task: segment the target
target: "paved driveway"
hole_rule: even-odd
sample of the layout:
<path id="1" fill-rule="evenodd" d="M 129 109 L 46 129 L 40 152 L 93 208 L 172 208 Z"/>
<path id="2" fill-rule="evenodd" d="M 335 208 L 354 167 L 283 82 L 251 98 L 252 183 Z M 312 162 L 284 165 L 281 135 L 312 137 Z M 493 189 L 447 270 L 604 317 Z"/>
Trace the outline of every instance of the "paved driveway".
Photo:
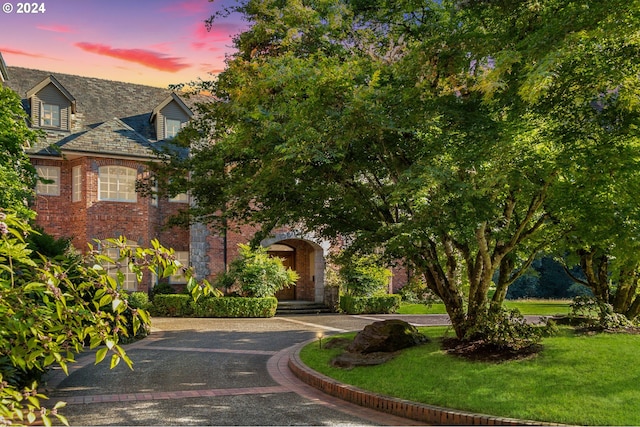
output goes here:
<path id="1" fill-rule="evenodd" d="M 319 331 L 326 335 L 337 332 L 359 330 L 373 321 L 397 316 L 417 325 L 447 324 L 447 316 L 400 316 L 299 315 L 259 319 L 188 319 L 154 318 L 152 334 L 145 339 L 125 347 L 134 362 L 134 370 L 130 371 L 124 363 L 109 371 L 108 360 L 95 366 L 93 353 L 82 356 L 66 376 L 58 370 L 49 375 L 47 386 L 52 403 L 62 399 L 69 403 L 62 411 L 73 425 L 408 425 L 416 422 L 365 409 L 328 396 L 304 384 L 292 375 L 286 365 L 290 353 L 296 345 L 315 338 Z"/>

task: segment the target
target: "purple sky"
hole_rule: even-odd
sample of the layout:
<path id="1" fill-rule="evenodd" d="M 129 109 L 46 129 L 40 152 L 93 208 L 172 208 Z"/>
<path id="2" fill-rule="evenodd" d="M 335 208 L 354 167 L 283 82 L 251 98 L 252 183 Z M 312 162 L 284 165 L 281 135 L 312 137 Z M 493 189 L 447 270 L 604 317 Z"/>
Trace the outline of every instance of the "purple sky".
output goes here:
<path id="1" fill-rule="evenodd" d="M 17 14 L 18 0 L 0 0 L 4 10 L 0 13 L 0 50 L 8 66 L 15 66 L 164 87 L 170 84 L 189 82 L 198 78 L 207 79 L 224 68 L 225 55 L 233 51 L 231 38 L 246 28 L 246 23 L 237 18 L 230 17 L 215 24 L 209 33 L 204 26 L 204 20 L 230 0 L 132 0 L 46 0 L 37 4 L 44 4 L 45 12 L 26 14 Z M 13 7 L 11 13 L 6 13 L 7 2 Z"/>

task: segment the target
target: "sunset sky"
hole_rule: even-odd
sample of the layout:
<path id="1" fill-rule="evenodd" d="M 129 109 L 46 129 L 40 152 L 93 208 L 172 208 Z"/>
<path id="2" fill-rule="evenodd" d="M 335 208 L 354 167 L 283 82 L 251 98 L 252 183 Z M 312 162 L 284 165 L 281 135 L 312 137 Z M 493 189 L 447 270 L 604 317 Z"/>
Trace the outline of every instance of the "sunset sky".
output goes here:
<path id="1" fill-rule="evenodd" d="M 18 14 L 18 2 L 13 0 L 0 0 L 3 10 L 0 14 L 0 50 L 7 65 L 15 66 L 164 87 L 170 84 L 185 83 L 200 78 L 207 79 L 224 68 L 224 55 L 233 51 L 231 38 L 248 25 L 238 17 L 230 17 L 215 23 L 210 32 L 206 30 L 203 21 L 232 0 L 106 0 L 44 0 L 44 13 Z"/>

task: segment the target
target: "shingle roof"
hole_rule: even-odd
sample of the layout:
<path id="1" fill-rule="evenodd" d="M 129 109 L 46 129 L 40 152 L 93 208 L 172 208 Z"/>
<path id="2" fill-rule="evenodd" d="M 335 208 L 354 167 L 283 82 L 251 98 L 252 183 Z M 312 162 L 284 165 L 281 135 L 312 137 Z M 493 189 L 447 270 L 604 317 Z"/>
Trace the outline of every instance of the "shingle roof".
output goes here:
<path id="1" fill-rule="evenodd" d="M 121 120 L 116 117 L 99 125 L 95 128 L 84 132 L 75 138 L 60 144 L 60 148 L 65 151 L 81 153 L 95 153 L 119 155 L 125 153 L 129 156 L 142 157 L 146 158 L 151 157 L 154 153 L 152 144 L 145 138 Z"/>
<path id="2" fill-rule="evenodd" d="M 28 150 L 33 154 L 43 154 L 54 155 L 54 151 L 45 147 L 53 143 L 64 151 L 85 152 L 151 157 L 151 149 L 156 139 L 155 131 L 150 119 L 155 108 L 173 95 L 168 89 L 80 76 L 16 67 L 7 67 L 8 75 L 5 85 L 12 89 L 22 97 L 25 110 L 30 114 L 30 108 L 27 93 L 51 76 L 55 82 L 60 84 L 75 100 L 76 120 L 80 120 L 81 127 L 70 133 L 66 132 L 47 131 L 47 139 Z M 187 99 L 187 107 L 191 103 Z"/>

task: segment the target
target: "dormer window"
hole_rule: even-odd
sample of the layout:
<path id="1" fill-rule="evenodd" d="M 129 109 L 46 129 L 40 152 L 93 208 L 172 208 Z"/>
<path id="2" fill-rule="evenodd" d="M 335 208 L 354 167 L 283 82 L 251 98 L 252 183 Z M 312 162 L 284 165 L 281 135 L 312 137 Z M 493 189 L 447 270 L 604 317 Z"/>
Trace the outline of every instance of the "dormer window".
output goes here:
<path id="1" fill-rule="evenodd" d="M 43 103 L 41 111 L 41 126 L 46 127 L 54 127 L 58 128 L 61 127 L 60 114 L 60 105 L 49 104 Z"/>
<path id="2" fill-rule="evenodd" d="M 173 139 L 192 117 L 193 113 L 181 99 L 178 95 L 172 93 L 153 110 L 149 120 L 154 125 L 158 140 L 168 140 Z"/>
<path id="3" fill-rule="evenodd" d="M 173 139 L 178 133 L 182 127 L 182 123 L 181 121 L 176 119 L 166 118 L 165 133 L 165 139 Z"/>
<path id="4" fill-rule="evenodd" d="M 34 126 L 50 129 L 56 129 L 65 131 L 69 131 L 71 127 L 70 123 L 72 116 L 76 111 L 76 103 L 75 99 L 60 83 L 54 76 L 50 75 L 26 93 L 31 105 L 31 118 Z"/>

